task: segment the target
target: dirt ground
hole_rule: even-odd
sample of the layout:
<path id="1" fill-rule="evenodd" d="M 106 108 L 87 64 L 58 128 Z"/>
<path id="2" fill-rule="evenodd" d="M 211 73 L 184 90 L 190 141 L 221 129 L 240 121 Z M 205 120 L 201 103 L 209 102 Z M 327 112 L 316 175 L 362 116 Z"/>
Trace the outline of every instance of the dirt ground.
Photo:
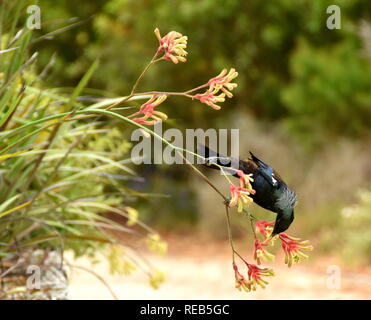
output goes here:
<path id="1" fill-rule="evenodd" d="M 73 264 L 86 267 L 103 277 L 115 293 L 119 299 L 215 299 L 371 299 L 371 268 L 365 268 L 358 270 L 352 270 L 346 268 L 332 259 L 303 262 L 289 269 L 282 262 L 283 256 L 277 256 L 275 263 L 270 266 L 274 267 L 276 276 L 268 278 L 269 284 L 266 289 L 261 289 L 251 293 L 239 292 L 234 287 L 234 276 L 231 264 L 230 251 L 227 242 L 195 241 L 187 237 L 181 238 L 171 237 L 167 239 L 170 247 L 167 255 L 160 257 L 150 255 L 149 259 L 154 265 L 166 273 L 166 282 L 157 290 L 152 289 L 148 284 L 148 279 L 140 270 L 129 276 L 110 275 L 106 261 L 93 266 L 87 259 L 80 259 L 73 261 Z M 110 292 L 98 279 L 91 274 L 83 270 L 74 269 L 70 279 L 70 299 L 112 299 Z M 332 289 L 328 285 L 331 281 L 328 267 L 332 265 L 339 265 L 341 274 L 340 288 Z"/>

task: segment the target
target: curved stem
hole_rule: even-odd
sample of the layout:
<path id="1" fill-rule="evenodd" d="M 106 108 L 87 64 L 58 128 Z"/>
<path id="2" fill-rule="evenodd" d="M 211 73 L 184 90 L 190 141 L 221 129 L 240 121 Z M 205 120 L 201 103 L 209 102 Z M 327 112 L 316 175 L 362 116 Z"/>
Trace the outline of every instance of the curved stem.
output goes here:
<path id="1" fill-rule="evenodd" d="M 104 278 L 99 275 L 99 274 L 92 270 L 83 266 L 73 265 L 69 263 L 67 264 L 71 267 L 69 268 L 75 268 L 83 270 L 91 274 L 97 278 L 109 291 L 112 296 L 115 300 L 119 300 L 119 299 L 113 290 Z"/>
<path id="2" fill-rule="evenodd" d="M 222 197 L 224 201 L 227 201 L 227 199 L 224 195 L 209 179 L 199 170 L 192 164 L 191 164 L 187 158 L 183 156 L 183 154 L 178 151 L 177 152 L 186 162 L 200 177 L 207 183 Z M 189 150 L 183 149 L 187 151 Z"/>
<path id="3" fill-rule="evenodd" d="M 134 96 L 137 95 L 135 92 L 138 86 L 144 75 L 149 69 L 153 64 L 161 60 L 161 58 L 157 59 L 156 59 L 158 55 L 158 51 L 157 51 L 151 60 L 144 69 L 137 79 L 134 85 L 133 86 L 129 96 L 128 96 L 108 107 L 107 106 L 107 110 L 111 109 L 116 106 L 125 102 L 129 100 Z"/>
<path id="4" fill-rule="evenodd" d="M 158 55 L 158 51 L 157 51 L 151 60 L 148 64 L 144 69 L 137 79 L 131 91 L 130 96 L 132 96 L 135 92 L 138 86 L 144 75 L 149 69 L 153 64 L 160 60 L 161 59 L 156 59 Z"/>
<path id="5" fill-rule="evenodd" d="M 233 252 L 236 253 L 239 258 L 248 266 L 251 265 L 236 251 Z"/>
<path id="6" fill-rule="evenodd" d="M 236 251 L 235 251 L 233 243 L 231 227 L 229 213 L 229 207 L 227 203 L 225 205 L 226 211 L 227 223 L 228 237 L 229 241 L 232 251 L 232 259 L 234 264 L 235 262 L 235 258 L 234 254 L 237 253 L 239 255 Z"/>

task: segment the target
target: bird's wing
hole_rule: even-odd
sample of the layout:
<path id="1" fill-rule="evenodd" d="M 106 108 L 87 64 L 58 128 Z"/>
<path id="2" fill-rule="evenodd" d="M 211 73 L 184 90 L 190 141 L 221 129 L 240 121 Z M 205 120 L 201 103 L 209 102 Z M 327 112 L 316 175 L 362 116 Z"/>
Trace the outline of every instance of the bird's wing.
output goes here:
<path id="1" fill-rule="evenodd" d="M 250 174 L 256 172 L 256 170 L 259 170 L 259 167 L 252 161 L 248 159 L 243 159 L 245 160 L 240 160 L 239 169 L 243 171 L 246 174 Z"/>
<path id="2" fill-rule="evenodd" d="M 256 164 L 258 168 L 259 171 L 269 184 L 270 184 L 274 187 L 278 187 L 278 183 L 277 178 L 279 179 L 280 178 L 272 167 L 268 165 L 264 162 L 258 158 L 250 151 L 251 158 L 250 160 Z"/>

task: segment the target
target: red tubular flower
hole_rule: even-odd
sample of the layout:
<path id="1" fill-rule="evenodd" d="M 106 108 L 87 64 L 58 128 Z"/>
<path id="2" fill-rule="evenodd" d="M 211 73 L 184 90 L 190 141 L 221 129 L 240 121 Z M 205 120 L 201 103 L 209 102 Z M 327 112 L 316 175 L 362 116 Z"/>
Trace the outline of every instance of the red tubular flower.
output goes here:
<path id="1" fill-rule="evenodd" d="M 267 241 L 262 241 L 264 242 L 258 241 L 260 240 L 256 238 L 255 240 L 254 247 L 254 258 L 257 262 L 258 266 L 259 264 L 260 266 L 262 259 L 268 261 L 274 261 L 274 255 L 268 252 L 265 247 L 268 246 L 269 242 Z"/>
<path id="2" fill-rule="evenodd" d="M 193 96 L 193 99 L 197 99 L 201 102 L 204 103 L 209 106 L 216 110 L 220 110 L 222 108 L 219 106 L 215 104 L 217 103 L 226 101 L 225 100 L 225 94 L 223 93 L 216 95 L 218 91 L 217 87 L 212 90 L 210 90 L 210 89 L 205 92 L 201 94 L 197 94 Z"/>
<path id="3" fill-rule="evenodd" d="M 233 94 L 229 91 L 232 91 L 238 85 L 235 83 L 231 83 L 232 80 L 238 76 L 238 72 L 233 68 L 231 68 L 227 75 L 227 69 L 223 69 L 221 73 L 217 76 L 211 79 L 210 79 L 208 83 L 210 87 L 208 88 L 213 91 L 215 87 L 218 90 L 222 90 L 225 95 L 229 98 L 233 97 Z"/>
<path id="4" fill-rule="evenodd" d="M 167 97 L 166 95 L 162 95 L 160 96 L 153 96 L 145 103 L 141 106 L 139 112 L 135 113 L 128 117 L 132 117 L 137 115 L 140 114 L 144 115 L 142 117 L 133 119 L 136 123 L 146 125 L 153 125 L 158 122 L 167 120 L 167 115 L 164 113 L 159 111 L 155 111 L 154 108 L 163 102 Z"/>
<path id="5" fill-rule="evenodd" d="M 293 262 L 299 262 L 300 258 L 307 258 L 309 257 L 302 252 L 303 251 L 312 251 L 314 246 L 310 245 L 310 244 L 308 240 L 303 241 L 299 238 L 295 238 L 290 236 L 285 233 L 280 233 L 279 236 L 280 241 L 281 239 L 281 244 L 282 248 L 285 253 L 285 264 L 287 264 L 289 268 L 290 267 L 292 266 Z"/>
<path id="6" fill-rule="evenodd" d="M 256 285 L 259 285 L 263 290 L 268 283 L 268 282 L 261 277 L 266 276 L 274 276 L 274 273 L 272 269 L 264 268 L 260 268 L 256 265 L 252 264 L 247 264 L 248 270 L 248 279 L 250 282 L 251 286 L 251 290 L 255 291 L 256 289 Z"/>
<path id="7" fill-rule="evenodd" d="M 257 234 L 262 234 L 265 239 L 269 237 L 273 230 L 274 224 L 274 222 L 270 222 L 262 220 L 259 220 L 255 225 L 255 229 Z"/>
<path id="8" fill-rule="evenodd" d="M 235 286 L 239 291 L 243 290 L 247 292 L 250 292 L 251 290 L 251 281 L 247 281 L 245 277 L 239 272 L 237 265 L 233 262 L 233 267 L 235 274 Z"/>
<path id="9" fill-rule="evenodd" d="M 252 202 L 253 202 L 253 200 L 250 196 L 250 194 L 255 194 L 255 190 L 251 189 L 249 189 L 231 184 L 230 186 L 231 198 L 230 203 L 229 201 L 229 206 L 232 207 L 237 205 L 238 211 L 238 212 L 242 212 L 243 206 Z"/>
<path id="10" fill-rule="evenodd" d="M 256 291 L 258 285 L 264 289 L 268 283 L 263 277 L 268 276 L 274 276 L 274 273 L 272 269 L 264 268 L 260 268 L 254 264 L 245 263 L 248 269 L 248 280 L 239 272 L 237 265 L 233 262 L 233 267 L 235 274 L 235 285 L 238 290 L 243 290 L 247 292 Z"/>
<path id="11" fill-rule="evenodd" d="M 227 69 L 223 69 L 221 73 L 216 77 L 210 79 L 204 86 L 210 86 L 205 93 L 199 94 L 195 94 L 192 99 L 197 99 L 211 107 L 216 110 L 220 110 L 221 107 L 216 104 L 225 101 L 225 95 L 229 98 L 233 97 L 233 94 L 231 92 L 238 84 L 230 82 L 239 75 L 232 67 L 227 75 Z M 220 90 L 223 93 L 219 93 Z"/>
<path id="12" fill-rule="evenodd" d="M 249 189 L 253 189 L 251 185 L 251 181 L 252 182 L 255 180 L 252 178 L 252 174 L 246 174 L 241 170 L 237 170 L 236 172 L 240 179 L 240 186 Z"/>
<path id="13" fill-rule="evenodd" d="M 140 118 L 135 118 L 132 120 L 138 124 L 145 125 L 153 125 L 157 123 L 159 121 L 151 120 L 146 120 L 149 118 L 145 116 Z"/>
<path id="14" fill-rule="evenodd" d="M 185 63 L 187 53 L 185 50 L 187 43 L 188 38 L 177 32 L 173 31 L 169 32 L 165 37 L 161 37 L 160 32 L 157 27 L 154 31 L 159 41 L 159 47 L 157 53 L 165 52 L 162 59 L 171 61 L 176 64 L 180 61 Z"/>

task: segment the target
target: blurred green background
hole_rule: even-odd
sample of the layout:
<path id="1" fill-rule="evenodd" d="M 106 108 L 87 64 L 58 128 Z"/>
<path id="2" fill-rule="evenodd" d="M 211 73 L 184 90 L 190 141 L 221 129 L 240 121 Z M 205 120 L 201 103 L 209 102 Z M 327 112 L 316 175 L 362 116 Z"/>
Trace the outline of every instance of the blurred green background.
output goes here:
<path id="1" fill-rule="evenodd" d="M 236 68 L 239 74 L 235 96 L 224 103 L 221 111 L 216 112 L 194 101 L 175 97 L 167 100 L 161 107 L 169 116 L 169 125 L 181 128 L 240 128 L 240 155 L 247 155 L 250 149 L 275 168 L 299 194 L 299 206 L 290 233 L 311 238 L 319 252 L 338 252 L 350 261 L 371 263 L 371 197 L 370 188 L 371 166 L 371 2 L 367 0 L 319 1 L 203 0 L 129 0 L 39 1 L 42 17 L 42 29 L 38 31 L 41 35 L 72 24 L 73 28 L 34 45 L 40 53 L 39 64 L 40 70 L 47 65 L 54 53 L 56 59 L 47 83 L 54 87 L 74 87 L 96 58 L 100 58 L 100 66 L 93 76 L 89 86 L 100 90 L 99 95 L 120 96 L 128 93 L 141 70 L 151 58 L 158 44 L 153 32 L 157 26 L 164 34 L 173 29 L 189 37 L 187 64 L 158 63 L 146 76 L 141 86 L 142 91 L 151 90 L 184 91 L 203 83 L 220 72 L 222 68 Z M 186 166 L 146 166 L 134 168 L 147 180 L 131 185 L 138 190 L 154 192 L 170 196 L 143 201 L 139 207 L 148 222 L 170 230 L 192 227 L 216 237 L 225 237 L 224 212 L 218 196 L 189 172 Z M 341 7 L 341 30 L 328 30 L 326 8 L 334 3 Z M 223 182 L 217 173 L 209 172 L 210 177 L 223 189 Z M 254 206 L 251 210 L 261 217 L 275 217 Z M 122 129 L 123 139 L 129 139 L 131 130 Z M 242 225 L 247 221 L 241 218 Z"/>

